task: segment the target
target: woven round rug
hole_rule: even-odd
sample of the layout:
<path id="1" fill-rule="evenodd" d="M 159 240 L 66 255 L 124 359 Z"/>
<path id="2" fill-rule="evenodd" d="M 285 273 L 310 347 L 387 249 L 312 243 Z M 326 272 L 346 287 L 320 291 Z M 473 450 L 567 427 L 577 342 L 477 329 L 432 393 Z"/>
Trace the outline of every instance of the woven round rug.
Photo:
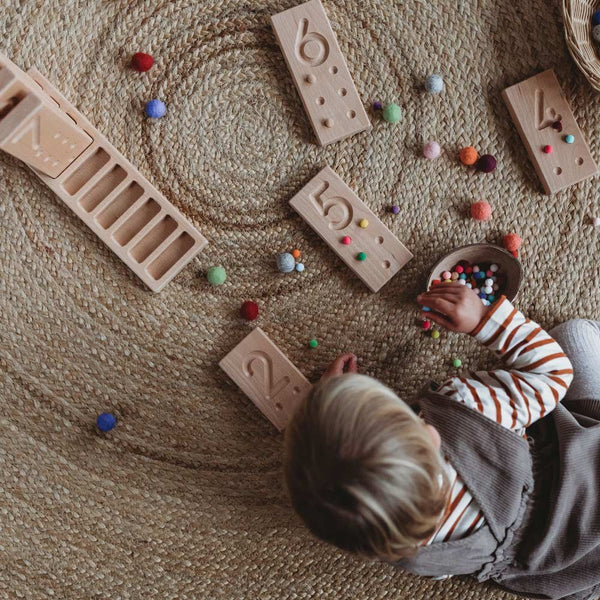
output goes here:
<path id="1" fill-rule="evenodd" d="M 257 323 L 312 382 L 339 352 L 355 351 L 362 369 L 410 398 L 430 379 L 452 375 L 451 358 L 460 357 L 467 369 L 492 362 L 469 337 L 445 333 L 435 342 L 416 325 L 415 295 L 422 290 L 431 264 L 454 246 L 481 241 L 497 242 L 511 230 L 525 238 L 520 257 L 527 275 L 516 305 L 546 327 L 575 316 L 600 319 L 596 286 L 600 237 L 589 222 L 600 210 L 595 179 L 545 197 L 500 95 L 503 88 L 553 66 L 594 155 L 598 157 L 600 100 L 572 64 L 565 45 L 557 3 L 531 2 L 323 0 L 363 102 L 398 102 L 405 116 L 394 126 L 372 114 L 373 130 L 324 148 L 318 146 L 268 22 L 270 15 L 294 5 L 291 0 L 88 0 L 5 0 L 0 21 L 0 50 L 25 69 L 35 65 L 208 237 L 209 245 L 160 294 L 152 294 L 26 166 L 0 153 L 0 596 L 4 598 L 117 599 L 397 599 L 507 598 L 511 595 L 460 577 L 441 582 L 409 576 L 388 565 L 352 558 L 311 538 L 292 511 L 281 480 L 282 437 L 216 365 Z M 289 207 L 289 198 L 325 164 L 330 164 L 413 253 L 415 258 L 377 294 L 372 294 Z M 455 160 L 459 147 L 470 144 L 497 157 L 500 168 L 488 177 L 467 170 Z M 284 275 L 275 269 L 274 253 L 300 248 L 306 272 Z M 467 218 L 470 202 L 482 197 L 494 206 L 493 219 L 482 224 Z M 147 74 L 136 73 L 127 67 L 132 53 L 150 51 L 157 63 Z M 165 100 L 168 115 L 152 122 L 143 116 L 143 104 L 152 97 Z M 447 87 L 439 97 L 425 94 L 421 84 L 428 73 L 442 73 Z M 260 303 L 261 317 L 251 325 L 238 318 L 239 305 L 248 298 Z M 106 410 L 118 416 L 118 426 L 106 435 L 96 432 L 95 417 Z M 229 276 L 224 286 L 210 287 L 204 274 L 211 265 L 224 265 Z M 422 144 L 437 139 L 444 152 L 432 162 L 421 157 Z M 306 340 L 317 337 L 320 347 L 310 351 Z"/>

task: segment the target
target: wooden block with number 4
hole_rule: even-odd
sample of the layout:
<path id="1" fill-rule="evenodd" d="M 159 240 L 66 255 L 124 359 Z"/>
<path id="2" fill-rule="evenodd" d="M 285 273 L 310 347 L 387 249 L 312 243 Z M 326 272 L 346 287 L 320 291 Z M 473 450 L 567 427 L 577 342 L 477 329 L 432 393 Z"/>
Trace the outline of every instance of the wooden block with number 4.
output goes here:
<path id="1" fill-rule="evenodd" d="M 256 328 L 220 361 L 219 365 L 250 399 L 265 416 L 280 431 L 285 428 L 296 408 L 311 390 L 312 385 L 260 328 Z"/>
<path id="2" fill-rule="evenodd" d="M 271 19 L 272 25 L 288 67 L 320 144 L 327 145 L 371 128 L 370 122 L 357 91 L 335 36 L 320 0 L 312 0 L 275 15 Z"/>
<path id="3" fill-rule="evenodd" d="M 374 293 L 378 291 L 413 257 L 411 253 L 330 167 L 326 167 L 302 188 L 289 203 L 316 232 Z"/>
<path id="4" fill-rule="evenodd" d="M 551 194 L 570 186 L 596 174 L 598 170 L 553 70 L 550 69 L 504 90 L 502 96 L 546 193 Z M 573 136 L 573 143 L 567 143 L 567 136 Z M 551 146 L 551 152 L 543 151 L 547 146 Z"/>

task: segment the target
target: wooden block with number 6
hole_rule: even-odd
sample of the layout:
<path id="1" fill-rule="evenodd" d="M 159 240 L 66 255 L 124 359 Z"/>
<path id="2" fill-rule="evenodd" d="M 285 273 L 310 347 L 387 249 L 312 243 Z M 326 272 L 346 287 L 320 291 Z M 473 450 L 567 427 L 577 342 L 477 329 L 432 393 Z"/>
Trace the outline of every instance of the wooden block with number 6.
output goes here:
<path id="1" fill-rule="evenodd" d="M 320 0 L 311 0 L 272 16 L 271 22 L 288 67 L 320 144 L 327 145 L 371 128 L 370 122 L 357 91 L 335 36 Z"/>
<path id="2" fill-rule="evenodd" d="M 412 259 L 412 254 L 330 167 L 326 167 L 302 188 L 289 203 L 316 232 L 373 292 L 377 292 L 408 262 Z"/>
<path id="3" fill-rule="evenodd" d="M 553 70 L 550 69 L 504 90 L 502 96 L 546 193 L 551 194 L 570 186 L 596 174 L 598 170 Z M 573 136 L 573 143 L 566 143 L 567 136 Z M 548 147 L 552 147 L 550 153 L 543 150 Z"/>
<path id="4" fill-rule="evenodd" d="M 260 328 L 256 328 L 220 361 L 219 365 L 250 399 L 265 416 L 280 431 L 285 428 L 296 408 L 311 390 L 312 385 Z"/>

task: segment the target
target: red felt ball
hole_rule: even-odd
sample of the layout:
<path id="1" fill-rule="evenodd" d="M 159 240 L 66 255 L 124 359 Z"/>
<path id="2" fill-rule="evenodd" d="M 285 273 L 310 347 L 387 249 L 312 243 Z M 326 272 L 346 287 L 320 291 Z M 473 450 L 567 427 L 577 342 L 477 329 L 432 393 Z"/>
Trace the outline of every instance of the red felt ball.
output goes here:
<path id="1" fill-rule="evenodd" d="M 514 233 L 511 233 L 504 236 L 503 240 L 503 244 L 505 248 L 509 251 L 514 253 L 520 249 L 522 244 L 522 238 L 518 235 Z"/>
<path id="2" fill-rule="evenodd" d="M 479 159 L 477 163 L 477 167 L 480 171 L 485 173 L 489 173 L 493 172 L 496 168 L 497 164 L 495 157 L 489 154 L 485 154 L 487 155 L 482 155 Z"/>
<path id="3" fill-rule="evenodd" d="M 152 67 L 154 62 L 152 56 L 148 54 L 139 52 L 133 55 L 131 63 L 133 69 L 139 72 L 146 72 Z"/>
<path id="4" fill-rule="evenodd" d="M 251 321 L 255 320 L 258 316 L 259 312 L 259 308 L 256 302 L 250 301 L 246 301 L 241 305 L 240 313 L 241 317 L 247 320 Z"/>
<path id="5" fill-rule="evenodd" d="M 492 211 L 492 206 L 486 201 L 482 200 L 471 204 L 471 217 L 476 220 L 480 221 L 484 221 L 490 218 Z"/>

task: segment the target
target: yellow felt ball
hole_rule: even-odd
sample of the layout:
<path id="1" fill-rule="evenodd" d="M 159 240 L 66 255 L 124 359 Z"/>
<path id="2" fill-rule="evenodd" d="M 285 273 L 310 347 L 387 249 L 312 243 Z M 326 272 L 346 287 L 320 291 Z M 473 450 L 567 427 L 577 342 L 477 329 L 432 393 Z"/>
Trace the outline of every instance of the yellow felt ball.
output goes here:
<path id="1" fill-rule="evenodd" d="M 440 332 L 437 330 L 433 330 L 431 333 L 431 337 L 434 339 L 438 339 L 440 336 Z"/>
<path id="2" fill-rule="evenodd" d="M 359 224 L 361 228 L 367 228 L 369 224 L 369 221 L 366 219 L 362 219 Z"/>

